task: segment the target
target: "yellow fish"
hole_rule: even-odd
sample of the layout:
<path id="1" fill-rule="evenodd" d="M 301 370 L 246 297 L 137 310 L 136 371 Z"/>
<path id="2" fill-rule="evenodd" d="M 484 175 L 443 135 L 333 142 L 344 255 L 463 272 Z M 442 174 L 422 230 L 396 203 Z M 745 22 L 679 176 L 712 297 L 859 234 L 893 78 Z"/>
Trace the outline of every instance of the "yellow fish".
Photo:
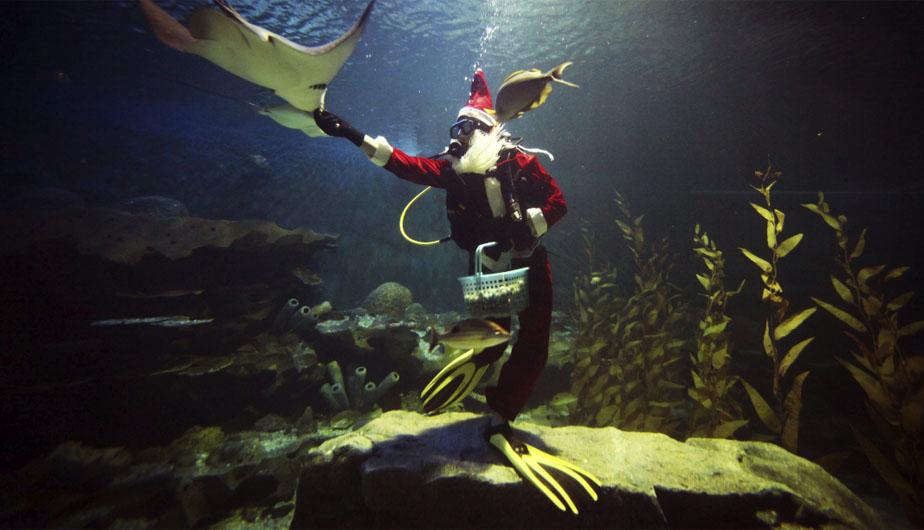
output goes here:
<path id="1" fill-rule="evenodd" d="M 521 70 L 512 73 L 505 78 L 498 91 L 495 101 L 495 115 L 499 121 L 507 121 L 520 117 L 526 112 L 540 106 L 545 102 L 552 90 L 551 82 L 556 82 L 570 87 L 579 88 L 576 84 L 563 80 L 562 75 L 564 70 L 573 63 L 569 60 L 544 73 L 537 69 Z"/>

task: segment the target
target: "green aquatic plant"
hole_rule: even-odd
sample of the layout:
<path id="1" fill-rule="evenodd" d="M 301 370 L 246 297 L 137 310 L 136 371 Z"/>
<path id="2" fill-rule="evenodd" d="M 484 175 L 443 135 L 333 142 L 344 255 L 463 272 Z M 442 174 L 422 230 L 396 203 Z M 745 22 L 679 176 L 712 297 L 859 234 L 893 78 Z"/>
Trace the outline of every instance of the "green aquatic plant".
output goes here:
<path id="1" fill-rule="evenodd" d="M 594 244 L 592 234 L 585 231 L 585 245 L 592 271 L 579 277 L 575 285 L 574 321 L 578 330 L 576 341 L 577 361 L 575 365 L 571 391 L 577 398 L 577 418 L 585 423 L 600 426 L 612 425 L 627 430 L 657 431 L 672 434 L 678 431 L 680 420 L 674 412 L 684 406 L 679 394 L 687 387 L 678 383 L 684 340 L 679 338 L 685 307 L 678 299 L 675 288 L 667 282 L 672 266 L 665 239 L 654 244 L 645 238 L 642 216 L 633 218 L 626 199 L 617 193 L 615 203 L 621 217 L 616 222 L 632 256 L 635 270 L 629 285 L 612 265 L 593 272 Z"/>
<path id="2" fill-rule="evenodd" d="M 766 320 L 762 343 L 765 352 L 772 364 L 772 405 L 750 383 L 741 380 L 759 418 L 787 450 L 797 452 L 799 419 L 802 406 L 802 387 L 810 371 L 804 371 L 792 378 L 788 391 L 784 391 L 785 381 L 791 367 L 814 337 L 804 339 L 792 346 L 783 355 L 782 342 L 818 309 L 813 307 L 790 314 L 789 302 L 783 295 L 783 289 L 779 281 L 780 261 L 796 248 L 804 235 L 800 233 L 781 240 L 786 214 L 772 206 L 771 191 L 782 173 L 769 165 L 765 171 L 754 171 L 759 183 L 753 187 L 763 198 L 765 206 L 749 203 L 766 224 L 766 243 L 770 253 L 769 259 L 762 258 L 747 249 L 739 247 L 740 251 L 759 269 L 763 286 L 761 298 L 769 307 L 769 314 Z"/>
<path id="3" fill-rule="evenodd" d="M 856 349 L 849 353 L 853 359 L 837 358 L 838 362 L 845 367 L 866 395 L 868 412 L 881 437 L 888 445 L 888 451 L 884 451 L 855 428 L 854 433 L 864 454 L 883 479 L 897 495 L 914 527 L 924 527 L 924 355 L 906 353 L 899 341 L 924 330 L 924 320 L 900 325 L 899 313 L 913 297 L 913 290 L 890 298 L 885 293 L 886 284 L 903 276 L 910 268 L 903 265 L 889 269 L 886 265 L 860 267 L 856 262 L 862 257 L 866 243 L 866 227 L 852 244 L 844 230 L 848 219 L 843 215 L 834 215 L 823 194 L 819 192 L 818 203 L 802 205 L 820 217 L 835 233 L 839 253 L 835 259 L 839 272 L 830 276 L 833 288 L 839 299 L 839 306 L 813 297 L 814 302 L 849 328 L 845 332 Z"/>
<path id="4" fill-rule="evenodd" d="M 691 372 L 693 385 L 687 389 L 688 396 L 695 402 L 689 429 L 692 436 L 727 438 L 749 422 L 742 418 L 741 406 L 728 394 L 739 378 L 731 373 L 731 343 L 727 327 L 731 320 L 725 311 L 729 299 L 740 292 L 744 285 L 744 280 L 734 292 L 725 289 L 725 259 L 714 240 L 697 224 L 694 229 L 694 252 L 704 261 L 705 271 L 695 275 L 702 288 L 706 303 L 705 311 L 699 323 L 695 339 L 696 349 L 691 355 Z"/>

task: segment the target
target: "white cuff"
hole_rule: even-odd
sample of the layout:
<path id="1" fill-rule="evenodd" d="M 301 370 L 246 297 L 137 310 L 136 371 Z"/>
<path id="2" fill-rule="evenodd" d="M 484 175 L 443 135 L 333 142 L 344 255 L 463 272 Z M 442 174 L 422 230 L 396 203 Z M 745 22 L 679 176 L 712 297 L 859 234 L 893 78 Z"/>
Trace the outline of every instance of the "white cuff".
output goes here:
<path id="1" fill-rule="evenodd" d="M 548 229 L 548 225 L 540 208 L 528 208 L 526 212 L 527 214 L 527 218 L 532 234 L 536 237 L 542 236 Z"/>
<path id="2" fill-rule="evenodd" d="M 384 166 L 390 158 L 393 152 L 393 148 L 383 136 L 379 136 L 375 138 L 365 135 L 363 143 L 364 147 L 369 147 L 367 153 L 372 150 L 372 153 L 369 157 L 374 164 L 380 167 Z"/>

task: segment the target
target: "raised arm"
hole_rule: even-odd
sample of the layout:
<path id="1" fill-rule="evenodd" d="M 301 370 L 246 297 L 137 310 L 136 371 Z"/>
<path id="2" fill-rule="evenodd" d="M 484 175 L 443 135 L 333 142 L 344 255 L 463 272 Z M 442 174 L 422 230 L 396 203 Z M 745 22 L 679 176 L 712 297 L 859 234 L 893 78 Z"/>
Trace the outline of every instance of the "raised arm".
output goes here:
<path id="1" fill-rule="evenodd" d="M 314 115 L 318 127 L 328 136 L 345 138 L 358 147 L 368 156 L 373 163 L 386 169 L 400 178 L 419 184 L 442 188 L 446 188 L 447 172 L 449 165 L 448 161 L 412 156 L 391 146 L 384 137 L 380 136 L 374 138 L 363 133 L 335 114 L 317 109 Z"/>

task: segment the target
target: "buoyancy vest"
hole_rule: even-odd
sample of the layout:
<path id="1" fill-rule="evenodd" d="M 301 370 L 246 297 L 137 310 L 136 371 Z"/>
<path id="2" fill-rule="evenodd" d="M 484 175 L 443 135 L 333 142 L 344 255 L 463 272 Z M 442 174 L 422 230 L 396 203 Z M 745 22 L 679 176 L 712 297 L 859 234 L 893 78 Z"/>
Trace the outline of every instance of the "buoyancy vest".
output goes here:
<path id="1" fill-rule="evenodd" d="M 484 175 L 471 173 L 455 175 L 457 178 L 451 180 L 446 189 L 446 209 L 451 231 L 451 238 L 461 248 L 471 252 L 481 243 L 497 240 L 499 234 L 505 233 L 508 224 L 516 221 L 512 216 L 514 210 L 520 210 L 519 215 L 525 213 L 525 206 L 521 205 L 516 187 L 517 173 L 513 160 L 518 152 L 516 148 L 502 151 L 496 167 Z M 489 176 L 498 179 L 504 204 L 504 213 L 499 218 L 494 215 L 486 192 L 485 179 Z"/>

